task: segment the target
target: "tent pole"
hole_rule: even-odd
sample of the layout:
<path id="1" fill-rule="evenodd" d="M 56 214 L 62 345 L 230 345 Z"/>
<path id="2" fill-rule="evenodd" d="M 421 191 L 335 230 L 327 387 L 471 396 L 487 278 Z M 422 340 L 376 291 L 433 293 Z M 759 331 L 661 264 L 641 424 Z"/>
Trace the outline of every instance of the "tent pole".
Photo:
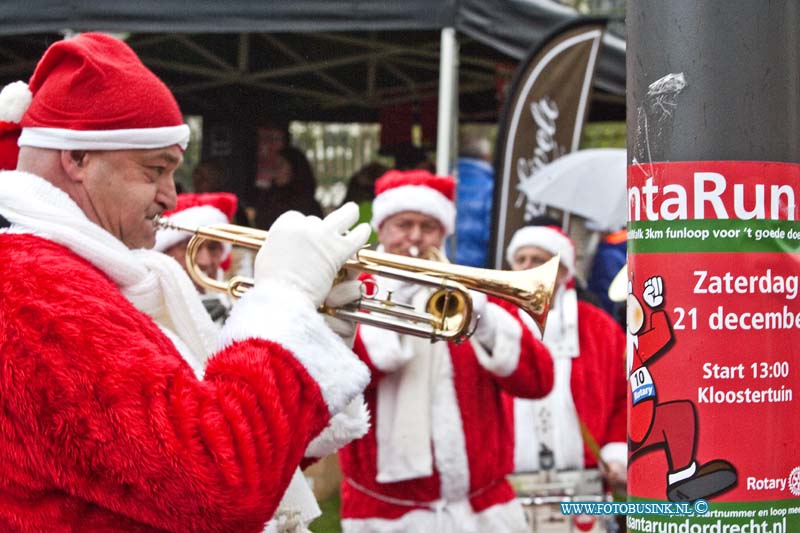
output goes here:
<path id="1" fill-rule="evenodd" d="M 455 90 L 458 64 L 458 53 L 456 37 L 454 28 L 442 28 L 441 35 L 440 70 L 439 84 L 436 163 L 436 171 L 438 175 L 449 175 L 452 170 L 452 161 L 454 149 L 454 132 L 457 121 L 457 94 Z"/>

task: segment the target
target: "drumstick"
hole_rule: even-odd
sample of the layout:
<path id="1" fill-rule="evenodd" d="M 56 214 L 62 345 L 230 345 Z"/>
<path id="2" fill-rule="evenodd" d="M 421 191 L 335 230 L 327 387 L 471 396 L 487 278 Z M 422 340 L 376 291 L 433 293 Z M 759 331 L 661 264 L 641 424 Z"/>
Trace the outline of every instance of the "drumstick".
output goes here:
<path id="1" fill-rule="evenodd" d="M 582 420 L 579 420 L 580 428 L 583 439 L 587 447 L 599 465 L 605 472 L 609 472 L 608 466 L 601 456 L 599 444 Z"/>
<path id="2" fill-rule="evenodd" d="M 606 473 L 610 472 L 608 465 L 601 456 L 600 447 L 598 443 L 583 421 L 579 419 L 579 422 L 582 436 L 587 447 L 590 451 L 592 455 L 596 460 L 602 471 Z M 613 497 L 616 499 L 625 499 L 625 495 L 619 493 L 611 487 Z"/>

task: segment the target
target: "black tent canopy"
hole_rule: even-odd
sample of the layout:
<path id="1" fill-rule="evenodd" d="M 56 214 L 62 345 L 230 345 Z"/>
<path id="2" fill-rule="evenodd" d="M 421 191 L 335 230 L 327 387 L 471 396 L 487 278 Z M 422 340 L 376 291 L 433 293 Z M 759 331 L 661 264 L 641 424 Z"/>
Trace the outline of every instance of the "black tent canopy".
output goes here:
<path id="1" fill-rule="evenodd" d="M 576 19 L 576 12 L 551 0 L 276 0 L 108 2 L 27 0 L 0 3 L 0 83 L 27 78 L 44 49 L 64 31 L 98 30 L 123 33 L 145 63 L 172 87 L 186 112 L 254 118 L 279 112 L 303 120 L 375 120 L 377 109 L 396 103 L 436 99 L 439 83 L 441 29 L 455 28 L 459 40 L 458 71 L 459 106 L 463 117 L 496 121 L 498 64 L 512 64 L 559 25 Z M 596 92 L 591 119 L 624 119 L 624 41 L 608 34 L 602 51 L 595 83 Z"/>

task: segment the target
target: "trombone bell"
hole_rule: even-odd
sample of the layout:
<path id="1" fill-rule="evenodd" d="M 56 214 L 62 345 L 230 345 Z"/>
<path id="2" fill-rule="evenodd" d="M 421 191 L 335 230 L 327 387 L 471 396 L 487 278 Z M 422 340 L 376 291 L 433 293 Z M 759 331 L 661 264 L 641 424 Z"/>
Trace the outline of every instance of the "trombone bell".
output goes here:
<path id="1" fill-rule="evenodd" d="M 433 291 L 422 313 L 402 303 L 365 296 L 356 304 L 338 308 L 321 307 L 320 311 L 342 319 L 416 336 L 428 338 L 433 342 L 439 340 L 460 342 L 468 338 L 474 329 L 475 319 L 469 290 L 474 290 L 510 302 L 529 314 L 543 334 L 554 291 L 559 261 L 558 255 L 539 267 L 523 271 L 501 271 L 456 265 L 442 262 L 365 250 L 361 250 L 343 265 L 343 269 L 394 279 L 429 287 Z M 214 240 L 258 250 L 266 239 L 268 232 L 236 225 L 224 224 L 195 228 L 182 225 L 157 217 L 155 223 L 157 227 L 175 229 L 192 234 L 186 253 L 187 272 L 199 286 L 226 293 L 237 299 L 253 286 L 253 280 L 236 276 L 225 282 L 210 278 L 197 266 L 195 258 L 204 240 Z M 340 271 L 340 278 L 344 278 L 346 273 Z"/>

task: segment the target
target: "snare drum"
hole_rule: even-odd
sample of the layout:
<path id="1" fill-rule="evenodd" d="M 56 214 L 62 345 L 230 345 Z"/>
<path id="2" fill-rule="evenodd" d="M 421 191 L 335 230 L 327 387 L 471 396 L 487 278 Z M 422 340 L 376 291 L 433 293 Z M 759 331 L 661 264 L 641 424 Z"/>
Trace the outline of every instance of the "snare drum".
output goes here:
<path id="1" fill-rule="evenodd" d="M 509 479 L 525 512 L 531 533 L 613 533 L 617 530 L 614 517 L 581 515 L 564 515 L 561 511 L 560 503 L 565 501 L 596 502 L 610 501 L 610 497 L 604 495 L 600 473 L 596 470 L 583 470 L 585 471 L 540 472 L 511 475 Z"/>

